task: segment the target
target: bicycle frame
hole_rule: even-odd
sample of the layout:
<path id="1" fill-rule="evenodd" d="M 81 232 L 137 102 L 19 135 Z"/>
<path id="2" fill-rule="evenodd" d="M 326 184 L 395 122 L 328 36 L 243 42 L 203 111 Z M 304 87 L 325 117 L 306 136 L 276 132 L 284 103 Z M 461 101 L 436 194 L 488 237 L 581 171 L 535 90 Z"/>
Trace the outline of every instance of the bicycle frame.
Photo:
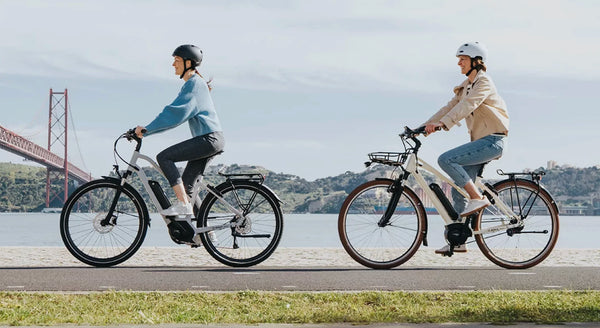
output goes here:
<path id="1" fill-rule="evenodd" d="M 455 189 L 465 197 L 469 198 L 466 191 L 458 186 L 450 179 L 413 153 L 408 155 L 404 170 L 414 177 L 417 183 L 422 189 L 429 199 L 431 199 L 434 206 L 444 221 L 446 225 L 459 222 L 464 223 L 464 218 L 459 218 L 456 222 L 452 219 L 437 196 L 429 187 L 426 181 L 418 170 L 422 169 L 431 173 L 441 180 L 447 183 Z M 520 216 L 514 213 L 512 209 L 507 205 L 497 196 L 495 192 L 491 190 L 482 182 L 480 177 L 476 178 L 475 185 L 492 198 L 495 205 L 506 218 L 512 219 L 516 219 L 516 223 L 508 224 L 504 223 L 473 232 L 475 234 L 482 234 L 500 231 L 520 226 Z"/>
<path id="2" fill-rule="evenodd" d="M 137 166 L 137 161 L 141 159 L 147 162 L 164 177 L 164 174 L 157 163 L 150 157 L 140 153 L 138 147 L 136 147 L 128 164 L 128 168 L 126 172 L 121 178 L 121 184 L 124 184 L 131 173 L 135 172 L 139 177 L 144 187 L 156 209 L 162 208 L 159 201 L 149 183 L 149 179 L 143 170 Z M 200 190 L 205 190 L 213 195 L 229 210 L 237 217 L 244 218 L 245 215 L 226 201 L 225 201 L 221 195 L 214 191 L 205 184 L 201 176 L 196 179 L 192 189 L 192 194 L 189 201 L 199 209 L 202 201 L 199 196 Z M 232 222 L 220 225 L 208 227 L 197 228 L 196 225 L 192 224 L 190 216 L 182 217 L 165 216 L 161 214 L 164 220 L 168 225 L 172 220 L 179 221 L 187 221 L 196 235 L 210 231 L 232 227 L 236 226 L 236 222 Z"/>

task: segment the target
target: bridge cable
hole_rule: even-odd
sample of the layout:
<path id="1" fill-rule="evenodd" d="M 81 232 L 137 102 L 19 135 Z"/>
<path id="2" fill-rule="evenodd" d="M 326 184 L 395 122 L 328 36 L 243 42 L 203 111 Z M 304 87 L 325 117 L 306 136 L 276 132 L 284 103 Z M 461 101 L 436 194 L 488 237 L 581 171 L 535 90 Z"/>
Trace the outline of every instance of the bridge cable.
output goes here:
<path id="1" fill-rule="evenodd" d="M 75 139 L 79 156 L 82 162 L 84 170 L 89 172 L 89 169 L 88 169 L 82 154 L 77 135 L 76 128 L 74 122 L 73 115 L 70 102 L 67 104 L 69 108 L 67 108 L 69 115 L 71 123 L 71 125 L 73 128 L 73 132 Z"/>

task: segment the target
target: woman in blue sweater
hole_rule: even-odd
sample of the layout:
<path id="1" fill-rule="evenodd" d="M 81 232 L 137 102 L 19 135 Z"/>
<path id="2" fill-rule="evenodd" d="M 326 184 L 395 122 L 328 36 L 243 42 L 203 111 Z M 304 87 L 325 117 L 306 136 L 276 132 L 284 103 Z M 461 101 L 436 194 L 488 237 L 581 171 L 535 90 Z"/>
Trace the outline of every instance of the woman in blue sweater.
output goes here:
<path id="1" fill-rule="evenodd" d="M 178 201 L 167 209 L 160 212 L 164 215 L 190 215 L 194 213 L 187 195 L 190 191 L 197 176 L 204 173 L 209 158 L 223 151 L 225 143 L 220 122 L 210 95 L 210 84 L 200 74 L 197 69 L 201 62 L 203 55 L 201 50 L 193 45 L 180 45 L 173 53 L 174 61 L 172 65 L 175 69 L 175 74 L 180 76 L 185 82 L 178 96 L 171 104 L 166 106 L 162 111 L 152 122 L 145 126 L 137 126 L 135 131 L 139 138 L 172 129 L 187 121 L 191 130 L 192 138 L 172 146 L 164 150 L 157 155 L 157 161 L 174 191 Z M 186 168 L 181 176 L 175 164 L 175 162 L 187 161 Z"/>

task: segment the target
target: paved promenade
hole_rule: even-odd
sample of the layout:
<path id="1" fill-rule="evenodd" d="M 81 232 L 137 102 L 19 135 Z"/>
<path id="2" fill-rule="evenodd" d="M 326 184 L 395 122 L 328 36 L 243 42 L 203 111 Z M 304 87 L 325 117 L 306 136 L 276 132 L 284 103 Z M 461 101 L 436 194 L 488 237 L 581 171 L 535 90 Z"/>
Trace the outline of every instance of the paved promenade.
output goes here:
<path id="1" fill-rule="evenodd" d="M 130 266 L 217 266 L 223 265 L 216 261 L 202 248 L 193 249 L 185 246 L 179 247 L 143 247 L 130 259 L 123 264 Z M 273 255 L 259 266 L 277 266 L 286 267 L 309 266 L 334 266 L 338 267 L 353 266 L 362 266 L 351 259 L 342 248 L 278 248 Z M 0 267 L 41 267 L 88 266 L 76 260 L 64 247 L 0 247 Z M 450 258 L 434 254 L 434 248 L 422 247 L 417 254 L 402 266 L 422 267 L 433 266 L 496 266 L 483 256 L 476 247 L 471 247 L 467 254 L 456 254 Z M 600 267 L 600 249 L 555 249 L 549 257 L 538 266 L 573 266 Z"/>

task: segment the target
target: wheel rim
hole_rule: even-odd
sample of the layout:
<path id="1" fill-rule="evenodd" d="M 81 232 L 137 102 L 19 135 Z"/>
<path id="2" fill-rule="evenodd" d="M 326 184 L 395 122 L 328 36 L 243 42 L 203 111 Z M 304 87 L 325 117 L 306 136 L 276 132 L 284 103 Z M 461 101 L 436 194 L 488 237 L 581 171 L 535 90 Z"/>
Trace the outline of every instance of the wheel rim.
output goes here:
<path id="1" fill-rule="evenodd" d="M 234 266 L 241 266 L 254 265 L 266 259 L 274 250 L 277 246 L 281 237 L 282 225 L 281 213 L 275 202 L 271 197 L 254 186 L 236 185 L 235 189 L 231 187 L 221 191 L 224 199 L 231 205 L 240 204 L 241 209 L 245 214 L 244 218 L 238 218 L 228 210 L 216 199 L 212 198 L 205 211 L 207 215 L 199 227 L 206 226 L 217 226 L 227 223 L 236 222 L 235 226 L 230 228 L 215 230 L 212 236 L 203 236 L 207 249 L 211 255 L 224 264 Z M 250 237 L 257 235 L 267 235 L 270 237 Z M 241 235 L 234 238 L 234 234 Z"/>
<path id="2" fill-rule="evenodd" d="M 107 185 L 97 185 L 77 194 L 67 204 L 67 216 L 61 219 L 63 240 L 70 252 L 83 262 L 94 265 L 113 265 L 128 258 L 132 253 L 136 251 L 144 237 L 146 229 L 140 204 L 132 195 L 125 191 L 121 193 L 110 224 L 103 224 L 112 200 L 116 192 L 115 185 L 109 184 Z"/>
<path id="3" fill-rule="evenodd" d="M 515 186 L 514 182 L 498 186 L 498 196 L 508 205 L 512 207 L 514 213 L 523 217 L 523 226 L 512 229 L 481 235 L 477 235 L 476 240 L 482 251 L 488 258 L 498 265 L 509 268 L 527 268 L 538 264 L 548 256 L 556 243 L 558 232 L 557 214 L 545 194 L 539 193 L 536 198 L 538 191 L 535 185 L 531 186 L 520 184 Z M 485 229 L 499 224 L 503 216 L 495 206 L 490 206 L 480 214 L 476 230 Z"/>
<path id="4" fill-rule="evenodd" d="M 389 222 L 384 227 L 378 224 L 389 202 L 391 195 L 388 184 L 374 185 L 363 190 L 356 194 L 343 209 L 345 213 L 340 222 L 340 237 L 345 248 L 354 259 L 367 266 L 376 267 L 396 266 L 408 260 L 416 250 L 420 239 L 420 226 L 416 208 L 412 200 L 403 194 Z"/>

